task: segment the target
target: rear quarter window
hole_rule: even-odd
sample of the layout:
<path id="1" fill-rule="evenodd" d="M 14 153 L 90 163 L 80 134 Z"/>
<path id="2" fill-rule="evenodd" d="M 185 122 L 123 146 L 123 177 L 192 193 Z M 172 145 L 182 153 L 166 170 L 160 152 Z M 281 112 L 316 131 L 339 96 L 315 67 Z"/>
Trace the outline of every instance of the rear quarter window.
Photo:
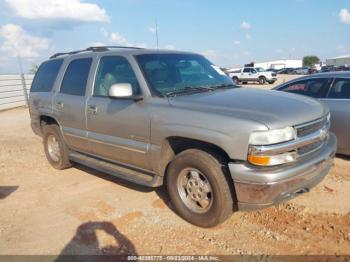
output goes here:
<path id="1" fill-rule="evenodd" d="M 31 88 L 31 92 L 50 92 L 52 89 L 56 80 L 58 74 L 63 62 L 63 59 L 56 59 L 58 60 L 53 60 L 45 62 L 40 66 L 34 78 Z"/>

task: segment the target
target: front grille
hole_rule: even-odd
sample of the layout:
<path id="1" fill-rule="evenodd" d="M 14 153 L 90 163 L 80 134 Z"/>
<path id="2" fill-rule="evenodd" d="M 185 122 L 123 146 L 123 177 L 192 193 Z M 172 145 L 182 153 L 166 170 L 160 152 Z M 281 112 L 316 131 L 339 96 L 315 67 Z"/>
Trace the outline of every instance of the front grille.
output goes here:
<path id="1" fill-rule="evenodd" d="M 327 125 L 327 118 L 323 118 L 318 121 L 296 127 L 298 137 L 303 137 L 313 133 L 323 128 Z"/>
<path id="2" fill-rule="evenodd" d="M 328 130 L 328 126 L 327 117 L 324 117 L 324 118 L 308 123 L 300 125 L 295 127 L 297 134 L 297 138 L 302 138 L 306 136 L 321 130 L 321 129 L 325 129 Z M 315 151 L 322 147 L 324 143 L 327 136 L 326 136 L 320 140 L 317 141 L 307 145 L 297 148 L 297 152 L 299 156 L 302 156 Z"/>
<path id="3" fill-rule="evenodd" d="M 317 150 L 318 149 L 323 145 L 324 141 L 319 141 L 314 143 L 298 148 L 297 151 L 298 155 L 301 156 L 312 152 Z"/>
<path id="4" fill-rule="evenodd" d="M 278 75 L 276 73 L 272 73 L 273 78 L 274 77 Z"/>

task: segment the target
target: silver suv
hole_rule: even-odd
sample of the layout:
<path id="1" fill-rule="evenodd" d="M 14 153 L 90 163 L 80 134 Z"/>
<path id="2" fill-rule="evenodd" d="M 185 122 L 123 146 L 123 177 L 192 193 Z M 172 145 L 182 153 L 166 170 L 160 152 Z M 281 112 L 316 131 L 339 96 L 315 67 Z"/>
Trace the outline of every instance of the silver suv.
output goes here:
<path id="1" fill-rule="evenodd" d="M 56 54 L 41 65 L 33 81 L 30 96 L 30 107 L 31 125 L 34 132 L 42 137 L 47 159 L 54 168 L 63 169 L 70 167 L 76 162 L 138 184 L 153 187 L 166 186 L 170 198 L 178 213 L 189 222 L 202 227 L 212 227 L 222 222 L 238 209 L 243 210 L 260 208 L 273 205 L 307 191 L 322 180 L 330 170 L 336 147 L 336 137 L 329 132 L 329 109 L 314 99 L 281 92 L 239 88 L 220 69 L 202 56 L 194 53 L 118 47 L 93 47 L 85 50 Z"/>

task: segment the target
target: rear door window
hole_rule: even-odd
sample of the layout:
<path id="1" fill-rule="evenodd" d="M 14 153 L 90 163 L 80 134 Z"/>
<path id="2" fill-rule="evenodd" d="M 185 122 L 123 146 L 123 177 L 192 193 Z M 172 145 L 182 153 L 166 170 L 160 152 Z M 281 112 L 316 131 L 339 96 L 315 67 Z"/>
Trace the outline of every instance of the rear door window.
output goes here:
<path id="1" fill-rule="evenodd" d="M 77 59 L 72 61 L 69 65 L 65 73 L 62 83 L 60 92 L 66 94 L 74 95 L 79 96 L 84 96 L 85 94 L 86 87 L 89 74 L 92 61 L 92 58 L 80 58 L 82 59 Z"/>
<path id="2" fill-rule="evenodd" d="M 31 92 L 50 92 L 52 89 L 56 80 L 59 71 L 63 62 L 63 59 L 58 59 L 56 60 L 51 60 L 43 63 L 39 68 L 34 78 L 31 88 Z"/>
<path id="3" fill-rule="evenodd" d="M 350 99 L 350 79 L 336 79 L 333 84 L 328 95 L 328 98 L 339 99 Z"/>
<path id="4" fill-rule="evenodd" d="M 324 97 L 328 89 L 328 85 L 330 81 L 330 79 L 326 78 L 316 78 L 312 79 L 307 79 L 299 81 L 294 82 L 284 86 L 278 90 L 309 96 L 315 98 L 319 98 Z"/>

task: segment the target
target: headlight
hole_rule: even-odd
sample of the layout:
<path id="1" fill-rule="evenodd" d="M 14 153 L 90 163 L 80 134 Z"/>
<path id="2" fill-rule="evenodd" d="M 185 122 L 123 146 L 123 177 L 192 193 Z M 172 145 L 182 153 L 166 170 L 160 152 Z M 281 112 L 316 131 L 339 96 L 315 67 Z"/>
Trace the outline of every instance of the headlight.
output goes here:
<path id="1" fill-rule="evenodd" d="M 287 128 L 271 130 L 263 131 L 256 131 L 251 134 L 249 140 L 249 144 L 252 145 L 268 145 L 275 144 L 292 140 L 296 138 L 296 133 L 294 128 L 292 127 L 285 127 Z"/>

